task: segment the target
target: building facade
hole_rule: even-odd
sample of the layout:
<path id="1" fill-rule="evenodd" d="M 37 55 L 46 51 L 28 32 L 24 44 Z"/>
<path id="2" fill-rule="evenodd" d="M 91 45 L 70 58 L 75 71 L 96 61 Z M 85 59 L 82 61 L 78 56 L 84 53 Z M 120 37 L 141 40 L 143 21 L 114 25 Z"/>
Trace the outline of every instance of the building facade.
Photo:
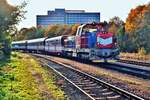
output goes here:
<path id="1" fill-rule="evenodd" d="M 100 22 L 100 12 L 86 12 L 83 10 L 71 10 L 59 9 L 55 9 L 55 11 L 48 11 L 48 15 L 37 15 L 37 26 L 47 26 L 53 24 L 81 24 L 95 22 Z"/>

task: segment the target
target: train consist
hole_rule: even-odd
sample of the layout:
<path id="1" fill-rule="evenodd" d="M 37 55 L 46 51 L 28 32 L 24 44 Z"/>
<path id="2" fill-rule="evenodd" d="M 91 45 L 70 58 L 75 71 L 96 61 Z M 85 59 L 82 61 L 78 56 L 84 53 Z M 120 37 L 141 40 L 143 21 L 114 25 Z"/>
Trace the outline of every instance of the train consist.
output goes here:
<path id="1" fill-rule="evenodd" d="M 119 56 L 119 50 L 117 45 L 117 41 L 115 36 L 113 33 L 107 32 L 108 25 L 107 25 L 104 23 L 92 23 L 90 24 L 85 24 L 78 27 L 76 34 L 76 36 L 69 36 L 65 35 L 51 38 L 41 38 L 29 40 L 17 41 L 12 42 L 12 49 L 15 50 L 22 50 L 30 52 L 44 53 L 56 55 L 72 57 L 76 57 L 74 58 L 89 60 L 93 62 L 110 62 L 115 61 L 119 59 L 118 54 Z"/>

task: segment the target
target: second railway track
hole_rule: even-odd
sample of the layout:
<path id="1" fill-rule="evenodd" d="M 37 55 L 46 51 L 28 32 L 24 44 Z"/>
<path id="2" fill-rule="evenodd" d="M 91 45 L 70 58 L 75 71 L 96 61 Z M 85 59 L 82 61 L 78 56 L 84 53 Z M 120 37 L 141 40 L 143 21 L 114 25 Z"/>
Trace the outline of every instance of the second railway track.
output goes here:
<path id="1" fill-rule="evenodd" d="M 150 63 L 146 62 L 139 61 L 129 60 L 125 60 L 121 59 L 120 61 L 119 59 L 119 62 L 131 64 L 142 66 L 150 67 Z"/>
<path id="2" fill-rule="evenodd" d="M 145 69 L 143 68 L 145 67 L 141 67 L 133 65 L 128 65 L 123 63 L 119 63 L 118 62 L 114 63 L 109 63 L 97 65 L 94 66 L 100 67 L 98 66 L 105 68 L 105 69 L 109 69 L 123 73 L 125 73 L 129 75 L 137 76 L 139 78 L 148 79 L 149 81 L 150 77 L 150 70 L 147 69 L 149 68 Z"/>
<path id="3" fill-rule="evenodd" d="M 90 99 L 87 100 L 144 100 L 144 99 L 128 92 L 116 87 L 115 86 L 105 82 L 88 74 L 77 69 L 75 69 L 68 65 L 66 65 L 62 63 L 51 60 L 46 57 L 39 55 L 35 55 L 33 56 L 39 57 L 48 61 L 46 64 L 47 66 L 63 77 L 64 77 L 64 79 L 72 84 L 77 88 Z"/>

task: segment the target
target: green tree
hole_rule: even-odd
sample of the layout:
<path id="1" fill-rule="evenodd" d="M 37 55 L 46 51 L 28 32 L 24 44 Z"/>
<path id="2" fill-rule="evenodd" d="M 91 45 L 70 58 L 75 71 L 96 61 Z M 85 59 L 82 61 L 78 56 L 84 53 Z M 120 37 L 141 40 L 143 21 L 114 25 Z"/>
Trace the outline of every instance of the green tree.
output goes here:
<path id="1" fill-rule="evenodd" d="M 4 55 L 10 55 L 11 50 L 10 47 L 11 47 L 10 45 L 11 41 L 10 34 L 13 34 L 16 29 L 16 24 L 18 24 L 19 20 L 20 22 L 23 17 L 24 19 L 24 16 L 23 16 L 25 12 L 24 10 L 23 12 L 23 8 L 24 8 L 26 4 L 25 2 L 23 3 L 21 4 L 23 5 L 17 6 L 13 6 L 8 4 L 6 0 L 1 0 L 0 5 L 0 41 L 1 49 L 0 47 L 1 53 L 2 51 Z"/>
<path id="2" fill-rule="evenodd" d="M 36 29 L 36 38 L 40 38 L 44 37 L 45 28 L 40 28 Z"/>
<path id="3" fill-rule="evenodd" d="M 118 29 L 117 34 L 118 32 L 117 36 L 117 40 L 120 50 L 125 52 L 126 49 L 127 51 L 126 44 L 127 36 L 124 31 L 123 27 L 122 27 Z"/>
<path id="4" fill-rule="evenodd" d="M 150 39 L 149 41 L 150 37 L 150 25 L 145 25 L 145 26 L 139 29 L 135 32 L 136 35 L 134 43 L 136 44 L 137 50 L 138 52 L 138 49 L 144 48 L 148 54 L 149 52 L 150 54 Z"/>

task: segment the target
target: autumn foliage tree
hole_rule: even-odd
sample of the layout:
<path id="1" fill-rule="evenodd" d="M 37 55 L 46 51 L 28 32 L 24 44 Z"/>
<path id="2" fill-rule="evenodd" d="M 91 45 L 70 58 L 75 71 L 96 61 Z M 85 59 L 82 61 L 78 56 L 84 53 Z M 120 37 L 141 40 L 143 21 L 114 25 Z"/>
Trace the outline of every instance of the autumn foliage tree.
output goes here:
<path id="1" fill-rule="evenodd" d="M 117 35 L 119 30 L 119 29 L 123 29 L 124 26 L 124 22 L 118 17 L 117 16 L 113 17 L 113 18 L 109 20 L 109 25 L 108 32 L 111 32 Z"/>
<path id="2" fill-rule="evenodd" d="M 80 25 L 81 24 L 74 24 L 73 26 L 72 24 L 71 31 L 70 35 L 76 35 L 77 29 Z"/>
<path id="3" fill-rule="evenodd" d="M 150 42 L 149 44 L 150 40 L 149 42 L 150 36 L 150 32 L 149 34 L 150 26 L 149 28 L 150 24 L 150 4 L 145 4 L 147 5 L 142 5 L 138 6 L 134 9 L 131 10 L 127 18 L 125 26 L 126 33 L 128 34 L 128 40 L 130 40 L 130 45 L 132 45 L 132 51 L 137 52 L 142 48 L 143 50 L 144 48 L 147 53 L 150 53 Z"/>
<path id="4" fill-rule="evenodd" d="M 48 37 L 53 37 L 63 35 L 75 35 L 78 27 L 80 24 L 68 25 L 62 25 L 58 24 L 60 25 L 50 25 L 47 27 L 40 27 L 34 28 L 36 27 L 27 28 L 23 28 L 15 34 L 13 35 L 12 36 L 14 41 L 23 40 L 33 39 L 37 38 Z"/>
<path id="5" fill-rule="evenodd" d="M 132 33 L 138 29 L 142 27 L 146 24 L 147 24 L 147 19 L 149 19 L 145 17 L 150 13 L 150 4 L 146 4 L 148 5 L 142 5 L 138 6 L 134 9 L 131 9 L 131 10 L 127 18 L 125 28 L 127 33 Z"/>
<path id="6" fill-rule="evenodd" d="M 45 37 L 52 37 L 56 36 L 56 33 L 55 33 L 58 28 L 58 25 L 49 25 L 48 28 L 47 27 L 44 33 L 43 33 Z M 57 33 L 58 33 L 58 32 L 57 31 Z"/>

